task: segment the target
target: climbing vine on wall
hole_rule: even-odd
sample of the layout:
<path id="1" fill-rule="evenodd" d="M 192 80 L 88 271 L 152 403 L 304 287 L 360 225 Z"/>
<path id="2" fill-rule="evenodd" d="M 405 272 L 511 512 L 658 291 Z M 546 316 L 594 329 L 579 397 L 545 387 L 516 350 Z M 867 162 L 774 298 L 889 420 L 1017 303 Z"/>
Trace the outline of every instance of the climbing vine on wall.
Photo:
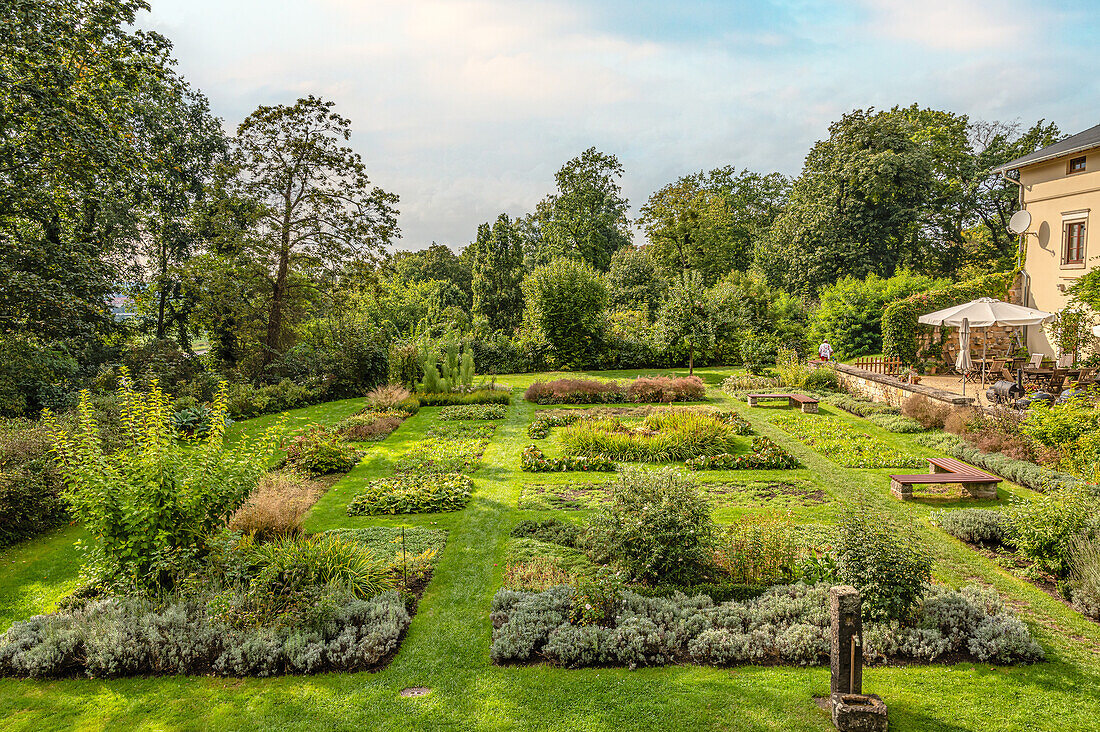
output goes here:
<path id="1" fill-rule="evenodd" d="M 937 290 L 913 295 L 890 305 L 885 309 L 882 320 L 883 346 L 885 356 L 897 358 L 910 365 L 917 361 L 918 336 L 931 332 L 931 327 L 918 323 L 919 316 L 981 297 L 1005 298 L 1015 273 L 990 274 Z"/>

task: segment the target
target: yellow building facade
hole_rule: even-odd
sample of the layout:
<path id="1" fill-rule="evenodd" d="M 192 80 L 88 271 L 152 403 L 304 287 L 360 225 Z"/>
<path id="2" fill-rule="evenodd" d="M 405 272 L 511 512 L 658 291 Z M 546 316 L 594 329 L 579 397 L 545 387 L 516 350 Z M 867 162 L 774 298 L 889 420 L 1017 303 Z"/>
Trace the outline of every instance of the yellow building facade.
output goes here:
<path id="1" fill-rule="evenodd" d="M 1083 132 L 1006 164 L 994 171 L 1003 174 L 1018 170 L 1022 208 L 1031 215 L 1031 222 L 1023 237 L 1025 250 L 1022 304 L 1049 312 L 1058 312 L 1070 302 L 1067 291 L 1079 277 L 1100 263 L 1100 124 Z M 1043 328 L 1028 328 L 1027 345 L 1030 351 L 1056 355 Z"/>

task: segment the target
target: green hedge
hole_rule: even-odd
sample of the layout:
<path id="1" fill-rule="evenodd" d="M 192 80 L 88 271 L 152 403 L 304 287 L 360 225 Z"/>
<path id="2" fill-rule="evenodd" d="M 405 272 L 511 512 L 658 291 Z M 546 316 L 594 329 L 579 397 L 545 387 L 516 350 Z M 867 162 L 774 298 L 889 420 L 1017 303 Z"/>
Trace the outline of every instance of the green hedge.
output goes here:
<path id="1" fill-rule="evenodd" d="M 510 404 L 511 397 L 510 392 L 494 389 L 483 389 L 467 393 L 457 392 L 427 393 L 416 393 L 415 398 L 421 407 L 480 404 Z"/>
<path id="2" fill-rule="evenodd" d="M 905 364 L 914 364 L 917 359 L 917 337 L 931 327 L 918 324 L 919 316 L 942 309 L 967 302 L 980 297 L 1005 298 L 1015 273 L 993 273 L 938 290 L 916 294 L 892 304 L 885 309 L 882 320 L 883 347 L 886 357 L 901 359 Z"/>

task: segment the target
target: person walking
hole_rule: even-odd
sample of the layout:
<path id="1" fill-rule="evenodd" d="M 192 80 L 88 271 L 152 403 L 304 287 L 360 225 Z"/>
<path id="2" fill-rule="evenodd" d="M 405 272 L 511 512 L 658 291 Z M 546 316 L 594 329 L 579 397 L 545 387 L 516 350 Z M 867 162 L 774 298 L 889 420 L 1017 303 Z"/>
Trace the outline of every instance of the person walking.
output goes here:
<path id="1" fill-rule="evenodd" d="M 819 357 L 821 361 L 830 361 L 833 354 L 833 349 L 827 340 L 822 342 L 819 348 Z"/>

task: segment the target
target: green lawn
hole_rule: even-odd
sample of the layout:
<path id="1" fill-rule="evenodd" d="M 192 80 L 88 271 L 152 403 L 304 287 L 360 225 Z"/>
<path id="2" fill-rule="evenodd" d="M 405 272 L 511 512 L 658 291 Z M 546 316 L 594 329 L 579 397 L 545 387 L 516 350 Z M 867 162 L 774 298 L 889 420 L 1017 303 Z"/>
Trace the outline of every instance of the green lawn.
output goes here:
<path id="1" fill-rule="evenodd" d="M 556 515 L 579 521 L 587 511 L 518 511 L 521 484 L 606 480 L 612 476 L 523 474 L 517 465 L 535 409 L 518 394 L 484 455 L 472 502 L 459 513 L 405 517 L 347 517 L 345 505 L 365 481 L 387 474 L 391 462 L 430 429 L 439 409 L 424 409 L 383 442 L 367 446 L 364 461 L 323 496 L 306 521 L 308 530 L 379 525 L 436 527 L 449 530 L 447 545 L 400 652 L 390 666 L 380 672 L 263 679 L 193 678 L 189 677 L 45 681 L 0 680 L 0 729 L 122 729 L 647 730 L 830 730 L 831 722 L 812 697 L 828 693 L 829 668 L 744 667 L 725 669 L 685 666 L 632 671 L 616 669 L 561 670 L 542 665 L 498 668 L 489 661 L 491 599 L 499 585 L 509 529 L 522 518 Z M 819 504 L 790 507 L 796 521 L 830 523 L 845 502 L 860 494 L 915 526 L 936 554 L 938 579 L 953 584 L 980 582 L 995 586 L 1026 619 L 1049 654 L 1047 663 L 1006 668 L 975 664 L 872 668 L 865 671 L 865 689 L 881 694 L 890 707 L 891 730 L 1096 730 L 1100 716 L 1100 627 L 928 524 L 931 510 L 960 504 L 917 501 L 903 504 L 889 497 L 887 470 L 845 468 L 806 447 L 770 422 L 790 409 L 745 407 L 712 388 L 710 392 L 720 406 L 738 409 L 762 433 L 795 454 L 806 467 L 797 471 L 699 473 L 699 480 L 725 482 L 792 477 L 819 485 L 827 500 Z M 0 557 L 0 626 L 50 608 L 76 578 L 78 557 L 71 545 L 81 530 L 74 527 L 6 550 Z M 932 455 L 906 435 L 890 434 L 854 416 L 823 406 L 823 412 L 869 433 L 897 449 Z M 297 427 L 313 421 L 331 424 L 358 409 L 362 400 L 349 400 L 296 411 L 289 417 Z M 728 522 L 747 512 L 768 512 L 767 504 L 742 503 L 721 508 L 717 518 Z M 398 692 L 409 686 L 429 686 L 433 692 L 421 698 L 402 698 Z M 523 375 L 498 379 L 520 388 L 548 375 Z M 721 369 L 699 369 L 711 388 L 730 372 Z M 1000 496 L 1029 497 L 1029 491 L 1008 485 Z M 258 430 L 271 417 L 237 425 L 236 430 Z M 599 372 L 600 376 L 622 378 L 645 372 Z"/>

